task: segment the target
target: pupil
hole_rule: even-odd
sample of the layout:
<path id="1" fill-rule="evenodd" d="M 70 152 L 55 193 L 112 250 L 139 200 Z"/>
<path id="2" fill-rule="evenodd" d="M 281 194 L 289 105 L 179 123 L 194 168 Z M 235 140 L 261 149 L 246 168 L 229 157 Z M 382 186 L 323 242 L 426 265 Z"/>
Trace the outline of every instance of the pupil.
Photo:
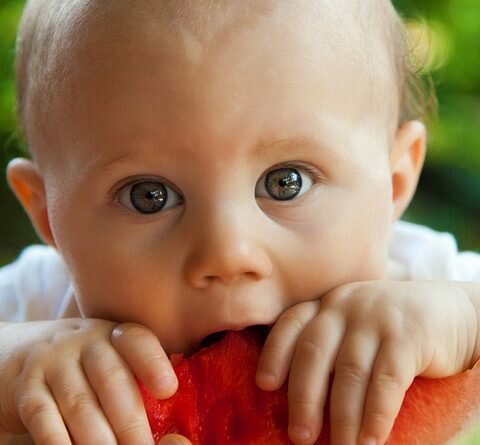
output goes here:
<path id="1" fill-rule="evenodd" d="M 165 206 L 168 196 L 166 188 L 161 182 L 145 182 L 143 183 L 135 184 L 132 188 L 130 194 L 131 203 L 139 212 L 148 214 L 151 213 L 155 213 L 161 210 Z"/>
<path id="2" fill-rule="evenodd" d="M 296 169 L 290 168 L 282 168 L 280 169 L 274 170 L 269 173 L 266 178 L 266 189 L 271 197 L 277 200 L 290 200 L 296 197 L 300 193 L 302 186 L 302 179 L 300 174 Z"/>

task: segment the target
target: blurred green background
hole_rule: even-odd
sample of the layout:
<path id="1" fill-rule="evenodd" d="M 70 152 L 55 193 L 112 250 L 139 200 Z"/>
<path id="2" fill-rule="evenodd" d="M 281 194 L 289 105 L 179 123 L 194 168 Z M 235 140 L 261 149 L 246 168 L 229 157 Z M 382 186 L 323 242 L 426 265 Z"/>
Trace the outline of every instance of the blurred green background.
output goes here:
<path id="1" fill-rule="evenodd" d="M 457 236 L 460 248 L 480 251 L 480 0 L 395 0 L 394 4 L 415 30 L 417 48 L 426 62 L 424 70 L 435 82 L 440 106 L 438 119 L 432 127 L 427 161 L 416 196 L 404 219 L 426 224 L 436 229 L 452 232 Z M 5 167 L 9 159 L 22 154 L 15 129 L 13 65 L 15 33 L 24 0 L 0 0 L 0 265 L 11 261 L 24 246 L 38 241 L 25 215 L 7 187 L 5 177 Z"/>

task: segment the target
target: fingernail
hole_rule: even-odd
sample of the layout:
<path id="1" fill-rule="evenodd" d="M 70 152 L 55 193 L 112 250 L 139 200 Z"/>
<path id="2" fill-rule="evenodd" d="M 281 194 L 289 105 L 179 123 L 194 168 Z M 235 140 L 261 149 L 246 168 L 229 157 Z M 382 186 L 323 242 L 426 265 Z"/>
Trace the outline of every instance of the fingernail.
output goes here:
<path id="1" fill-rule="evenodd" d="M 310 430 L 306 427 L 302 425 L 293 425 L 290 429 L 290 434 L 296 438 L 300 440 L 307 440 L 311 438 L 312 434 Z"/>
<path id="2" fill-rule="evenodd" d="M 176 378 L 169 374 L 165 374 L 165 375 L 158 376 L 155 382 L 155 385 L 159 392 L 163 394 L 167 393 L 167 394 L 171 393 L 174 389 L 176 384 Z"/>
<path id="3" fill-rule="evenodd" d="M 261 384 L 263 384 L 267 387 L 273 387 L 276 383 L 276 377 L 273 373 L 265 371 L 262 371 L 257 374 L 257 381 L 261 382 Z"/>
<path id="4" fill-rule="evenodd" d="M 158 445 L 179 445 L 181 442 L 174 437 L 166 437 L 161 439 Z"/>
<path id="5" fill-rule="evenodd" d="M 375 438 L 371 437 L 366 437 L 368 438 L 364 438 L 361 442 L 360 441 L 361 445 L 377 445 L 377 442 Z"/>

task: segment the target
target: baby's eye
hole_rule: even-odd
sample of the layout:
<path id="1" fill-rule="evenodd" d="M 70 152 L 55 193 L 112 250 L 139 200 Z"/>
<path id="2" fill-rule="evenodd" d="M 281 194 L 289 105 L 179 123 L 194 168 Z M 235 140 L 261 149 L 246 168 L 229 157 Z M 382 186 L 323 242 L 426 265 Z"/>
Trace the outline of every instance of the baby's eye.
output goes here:
<path id="1" fill-rule="evenodd" d="M 139 182 L 125 186 L 120 192 L 118 201 L 125 207 L 133 211 L 137 211 L 143 214 L 152 214 L 182 204 L 182 198 L 172 188 L 161 182 L 149 180 L 149 181 Z"/>
<path id="2" fill-rule="evenodd" d="M 281 167 L 269 171 L 261 176 L 256 185 L 255 196 L 271 198 L 275 200 L 284 201 L 291 200 L 306 193 L 312 187 L 313 183 L 311 176 L 305 172 L 301 168 L 285 167 Z"/>

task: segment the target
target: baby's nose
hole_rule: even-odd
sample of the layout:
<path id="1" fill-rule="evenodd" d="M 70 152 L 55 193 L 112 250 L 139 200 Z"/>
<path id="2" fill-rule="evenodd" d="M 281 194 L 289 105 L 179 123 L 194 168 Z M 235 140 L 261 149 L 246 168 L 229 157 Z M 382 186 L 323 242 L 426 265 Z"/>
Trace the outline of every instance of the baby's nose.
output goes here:
<path id="1" fill-rule="evenodd" d="M 225 210 L 218 215 L 198 221 L 194 245 L 190 251 L 185 264 L 185 275 L 187 283 L 193 287 L 205 288 L 215 283 L 230 285 L 242 279 L 259 281 L 270 276 L 272 272 L 272 264 L 266 248 L 258 230 L 244 219 L 238 218 L 238 212 Z"/>

